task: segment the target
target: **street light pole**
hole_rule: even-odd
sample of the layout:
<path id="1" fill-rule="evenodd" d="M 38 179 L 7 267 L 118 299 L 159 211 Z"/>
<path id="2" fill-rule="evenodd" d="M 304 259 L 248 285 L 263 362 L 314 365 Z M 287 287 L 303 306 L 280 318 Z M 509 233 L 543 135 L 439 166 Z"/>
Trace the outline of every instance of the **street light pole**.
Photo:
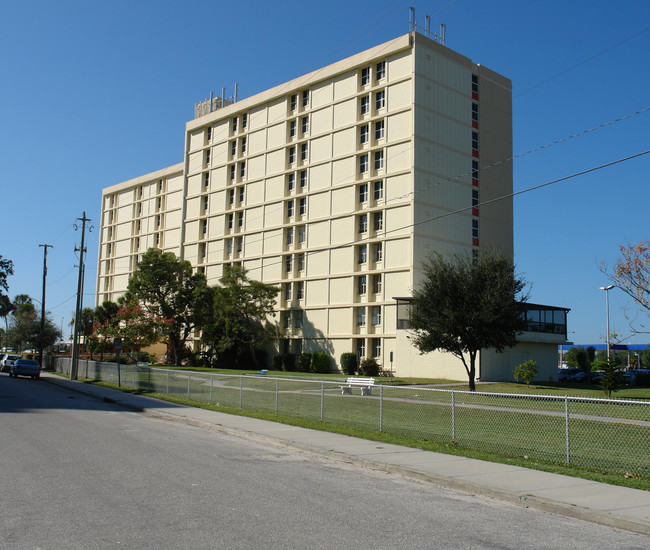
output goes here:
<path id="1" fill-rule="evenodd" d="M 607 340 L 606 339 L 607 345 L 607 360 L 609 363 L 610 357 L 610 335 L 609 312 L 609 300 L 608 295 L 609 291 L 616 285 L 609 285 L 605 287 L 600 287 L 600 290 L 604 290 L 606 294 L 606 326 L 607 332 L 606 336 Z"/>
<path id="2" fill-rule="evenodd" d="M 42 370 L 43 366 L 43 351 L 44 345 L 45 323 L 45 304 L 46 288 L 47 266 L 47 251 L 48 247 L 53 248 L 53 245 L 45 244 L 39 244 L 39 247 L 44 247 L 43 274 L 43 286 L 42 291 L 41 314 L 39 345 L 39 364 Z"/>

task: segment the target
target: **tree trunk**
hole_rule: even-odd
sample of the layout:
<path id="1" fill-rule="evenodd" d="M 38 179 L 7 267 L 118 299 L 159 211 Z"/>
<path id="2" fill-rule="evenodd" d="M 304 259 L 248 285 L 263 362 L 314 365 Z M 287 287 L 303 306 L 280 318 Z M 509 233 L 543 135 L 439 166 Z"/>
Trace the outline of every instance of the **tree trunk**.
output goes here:
<path id="1" fill-rule="evenodd" d="M 468 375 L 469 377 L 469 390 L 472 392 L 476 391 L 475 383 L 476 369 L 476 352 L 470 352 L 470 366 Z"/>

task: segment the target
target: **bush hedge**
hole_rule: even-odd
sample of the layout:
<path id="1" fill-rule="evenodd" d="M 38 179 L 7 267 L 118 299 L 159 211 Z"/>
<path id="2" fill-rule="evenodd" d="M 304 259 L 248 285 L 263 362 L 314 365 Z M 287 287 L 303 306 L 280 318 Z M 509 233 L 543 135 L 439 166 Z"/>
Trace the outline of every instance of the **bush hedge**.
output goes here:
<path id="1" fill-rule="evenodd" d="M 313 372 L 318 373 L 328 373 L 330 366 L 330 358 L 325 352 L 321 351 L 317 351 L 312 354 L 311 364 L 311 368 Z"/>
<path id="2" fill-rule="evenodd" d="M 341 368 L 344 374 L 349 375 L 355 375 L 357 370 L 357 361 L 356 354 L 348 352 L 341 354 L 340 358 Z"/>
<path id="3" fill-rule="evenodd" d="M 311 353 L 303 352 L 298 356 L 297 363 L 297 370 L 301 372 L 311 372 L 312 355 Z"/>
<path id="4" fill-rule="evenodd" d="M 360 373 L 365 376 L 374 377 L 379 376 L 379 366 L 375 358 L 365 358 L 361 361 L 360 368 Z"/>

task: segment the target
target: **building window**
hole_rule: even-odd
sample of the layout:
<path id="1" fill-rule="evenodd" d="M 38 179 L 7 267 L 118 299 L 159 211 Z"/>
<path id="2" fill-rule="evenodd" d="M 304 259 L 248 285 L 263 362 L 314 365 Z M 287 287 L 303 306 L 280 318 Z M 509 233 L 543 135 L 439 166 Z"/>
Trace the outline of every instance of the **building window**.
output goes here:
<path id="1" fill-rule="evenodd" d="M 368 184 L 361 184 L 359 187 L 359 201 L 360 203 L 364 203 L 368 201 Z"/>
<path id="2" fill-rule="evenodd" d="M 367 291 L 367 276 L 364 275 L 357 278 L 357 293 L 360 295 L 365 295 Z"/>
<path id="3" fill-rule="evenodd" d="M 297 106 L 298 97 L 297 94 L 295 94 L 291 96 L 290 101 L 290 108 L 292 111 L 296 110 Z"/>
<path id="4" fill-rule="evenodd" d="M 209 208 L 209 199 L 207 195 L 203 197 L 203 212 L 206 213 L 208 212 Z"/>
<path id="5" fill-rule="evenodd" d="M 247 141 L 246 137 L 243 137 L 241 140 L 241 144 L 240 149 L 242 154 L 244 154 L 246 151 Z"/>
<path id="6" fill-rule="evenodd" d="M 362 245 L 358 246 L 358 257 L 357 259 L 359 264 L 363 264 L 367 262 L 367 245 Z"/>
<path id="7" fill-rule="evenodd" d="M 374 200 L 377 201 L 382 199 L 383 197 L 383 182 L 384 181 L 381 180 L 374 182 Z"/>
<path id="8" fill-rule="evenodd" d="M 248 119 L 247 114 L 243 114 L 242 117 L 242 127 L 243 129 L 247 127 L 247 123 Z"/>
<path id="9" fill-rule="evenodd" d="M 366 68 L 362 68 L 361 73 L 361 85 L 364 86 L 370 83 L 370 68 L 368 67 Z"/>
<path id="10" fill-rule="evenodd" d="M 204 185 L 204 189 L 208 189 L 209 188 L 210 178 L 209 172 L 206 172 L 204 175 L 204 182 L 203 180 Z"/>
<path id="11" fill-rule="evenodd" d="M 245 196 L 245 187 L 241 186 L 239 189 L 239 201 L 240 205 L 243 205 Z"/>
<path id="12" fill-rule="evenodd" d="M 369 166 L 369 159 L 367 154 L 363 155 L 361 155 L 359 159 L 359 172 L 362 174 L 368 172 Z"/>
<path id="13" fill-rule="evenodd" d="M 294 201 L 292 200 L 288 201 L 287 202 L 287 217 L 290 218 L 294 216 Z"/>
<path id="14" fill-rule="evenodd" d="M 308 133 L 309 129 L 309 118 L 306 116 L 302 118 L 301 123 L 301 130 L 302 134 L 304 134 Z"/>
<path id="15" fill-rule="evenodd" d="M 243 238 L 241 237 L 237 237 L 236 242 L 236 249 L 237 253 L 241 254 L 243 250 Z"/>
<path id="16" fill-rule="evenodd" d="M 473 219 L 472 222 L 472 235 L 475 239 L 479 237 L 479 220 Z"/>
<path id="17" fill-rule="evenodd" d="M 376 151 L 374 154 L 374 166 L 375 170 L 380 170 L 384 168 L 384 152 L 382 151 Z"/>
<path id="18" fill-rule="evenodd" d="M 231 238 L 226 240 L 226 251 L 227 255 L 231 255 L 233 251 L 233 241 Z"/>
<path id="19" fill-rule="evenodd" d="M 239 174 L 240 178 L 244 178 L 246 173 L 246 162 L 244 161 L 240 163 L 240 169 Z"/>
<path id="20" fill-rule="evenodd" d="M 285 241 L 287 246 L 289 246 L 293 244 L 294 234 L 293 228 L 287 228 L 285 231 Z"/>
<path id="21" fill-rule="evenodd" d="M 370 112 L 370 100 L 369 96 L 364 96 L 360 98 L 360 109 L 361 115 L 364 115 Z"/>
<path id="22" fill-rule="evenodd" d="M 366 344 L 365 339 L 358 339 L 357 342 L 356 346 L 357 352 L 357 356 L 362 359 L 365 358 L 366 354 Z"/>
<path id="23" fill-rule="evenodd" d="M 379 338 L 373 338 L 372 341 L 372 356 L 376 358 L 381 356 L 381 339 Z"/>
<path id="24" fill-rule="evenodd" d="M 476 180 L 478 180 L 479 176 L 479 165 L 478 161 L 472 161 L 472 178 Z"/>
<path id="25" fill-rule="evenodd" d="M 365 214 L 358 217 L 358 232 L 361 233 L 366 233 L 368 229 L 368 218 L 367 214 Z"/>
<path id="26" fill-rule="evenodd" d="M 474 93 L 478 93 L 478 76 L 473 74 L 472 77 L 472 92 Z"/>
<path id="27" fill-rule="evenodd" d="M 285 301 L 289 301 L 291 300 L 292 288 L 291 283 L 285 283 L 284 288 L 284 297 Z"/>
<path id="28" fill-rule="evenodd" d="M 203 237 L 207 236 L 208 230 L 208 221 L 207 219 L 203 219 L 202 222 L 201 232 Z"/>
<path id="29" fill-rule="evenodd" d="M 295 163 L 296 157 L 296 148 L 294 147 L 290 147 L 289 152 L 289 157 L 288 161 L 290 165 L 291 164 Z"/>
<path id="30" fill-rule="evenodd" d="M 286 312 L 282 312 L 283 322 L 283 327 L 284 329 L 288 329 L 290 328 L 291 320 L 291 312 L 289 311 L 284 311 Z"/>
<path id="31" fill-rule="evenodd" d="M 306 144 L 302 144 L 301 147 L 301 161 L 306 161 L 308 156 L 308 145 Z"/>
<path id="32" fill-rule="evenodd" d="M 235 179 L 236 169 L 234 164 L 230 166 L 230 180 L 232 181 Z"/>
<path id="33" fill-rule="evenodd" d="M 231 143 L 231 157 L 233 158 L 236 156 L 237 146 L 236 140 L 233 140 Z"/>
<path id="34" fill-rule="evenodd" d="M 297 270 L 300 271 L 304 271 L 305 269 L 305 254 L 299 254 L 296 256 Z"/>
<path id="35" fill-rule="evenodd" d="M 243 227 L 244 223 L 244 212 L 242 211 L 241 210 L 238 214 L 238 227 L 241 228 Z"/>
<path id="36" fill-rule="evenodd" d="M 296 290 L 296 296 L 297 300 L 303 300 L 304 298 L 304 282 L 301 281 L 297 283 Z"/>
<path id="37" fill-rule="evenodd" d="M 366 144 L 369 140 L 369 125 L 365 125 L 360 127 L 360 143 L 362 144 Z"/>
<path id="38" fill-rule="evenodd" d="M 210 164 L 210 151 L 209 149 L 205 151 L 205 165 L 209 166 Z"/>
<path id="39" fill-rule="evenodd" d="M 377 326 L 381 324 L 381 306 L 373 306 L 372 309 L 372 324 L 373 326 Z"/>
<path id="40" fill-rule="evenodd" d="M 358 307 L 360 308 L 356 308 L 356 322 L 357 326 L 365 326 L 366 324 L 366 308 L 364 307 Z"/>
<path id="41" fill-rule="evenodd" d="M 304 170 L 300 172 L 300 186 L 301 188 L 305 188 L 307 184 L 307 172 L 308 171 Z"/>
<path id="42" fill-rule="evenodd" d="M 301 329 L 303 325 L 303 311 L 294 311 L 294 327 L 297 329 Z"/>
<path id="43" fill-rule="evenodd" d="M 377 121 L 375 124 L 375 140 L 379 141 L 380 140 L 384 139 L 385 135 L 385 123 L 382 119 L 381 121 Z"/>
<path id="44" fill-rule="evenodd" d="M 306 242 L 306 226 L 304 225 L 300 225 L 302 226 L 298 226 L 298 243 L 302 244 Z"/>
<path id="45" fill-rule="evenodd" d="M 375 110 L 380 110 L 386 107 L 386 101 L 385 92 L 386 91 L 382 90 L 375 93 Z"/>
<path id="46" fill-rule="evenodd" d="M 384 62 L 378 62 L 376 66 L 376 80 L 378 81 L 384 79 L 386 76 L 386 63 Z"/>
<path id="47" fill-rule="evenodd" d="M 302 216 L 306 215 L 306 210 L 307 198 L 303 197 L 299 199 L 299 215 Z"/>
<path id="48" fill-rule="evenodd" d="M 377 294 L 381 292 L 382 284 L 382 275 L 380 274 L 375 274 L 377 275 L 373 275 L 373 294 Z"/>
<path id="49" fill-rule="evenodd" d="M 227 226 L 229 230 L 231 230 L 233 229 L 234 221 L 234 214 L 230 213 L 232 214 L 228 214 L 227 221 Z"/>
<path id="50" fill-rule="evenodd" d="M 294 138 L 296 135 L 296 130 L 297 124 L 295 120 L 291 120 L 289 124 L 289 134 L 290 138 Z"/>
<path id="51" fill-rule="evenodd" d="M 309 90 L 304 90 L 302 93 L 302 106 L 304 107 L 308 107 L 309 103 Z"/>
<path id="52" fill-rule="evenodd" d="M 373 227 L 375 232 L 378 232 L 383 230 L 383 212 L 375 212 L 373 216 Z"/>
<path id="53" fill-rule="evenodd" d="M 474 121 L 478 121 L 478 104 L 476 103 L 472 103 L 472 120 Z"/>
<path id="54" fill-rule="evenodd" d="M 472 192 L 472 205 L 474 208 L 478 207 L 479 203 L 479 194 L 478 190 L 473 189 Z"/>
<path id="55" fill-rule="evenodd" d="M 235 195 L 235 191 L 234 189 L 230 189 L 229 194 L 229 205 L 232 206 L 234 205 Z"/>
<path id="56" fill-rule="evenodd" d="M 287 187 L 288 191 L 292 191 L 294 189 L 295 183 L 295 174 L 291 173 L 293 174 L 288 174 L 287 181 Z"/>
<path id="57" fill-rule="evenodd" d="M 472 132 L 472 148 L 473 150 L 477 150 L 479 146 L 478 132 Z"/>
<path id="58" fill-rule="evenodd" d="M 383 259 L 383 244 L 381 243 L 375 243 L 374 248 L 374 256 L 375 262 L 381 262 Z"/>
<path id="59" fill-rule="evenodd" d="M 234 117 L 232 120 L 232 131 L 234 134 L 237 130 L 238 125 L 238 121 L 237 117 Z"/>
<path id="60" fill-rule="evenodd" d="M 293 260 L 291 255 L 285 257 L 285 270 L 288 274 L 289 273 L 292 271 L 292 266 Z"/>

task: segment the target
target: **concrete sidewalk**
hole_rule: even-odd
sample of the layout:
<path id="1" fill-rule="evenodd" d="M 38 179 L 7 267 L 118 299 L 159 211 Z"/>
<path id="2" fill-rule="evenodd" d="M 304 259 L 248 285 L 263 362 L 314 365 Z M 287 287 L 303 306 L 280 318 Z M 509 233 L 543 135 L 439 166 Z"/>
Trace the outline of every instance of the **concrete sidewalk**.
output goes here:
<path id="1" fill-rule="evenodd" d="M 269 444 L 284 446 L 336 460 L 340 460 L 469 493 L 500 499 L 524 506 L 643 534 L 650 535 L 650 492 L 605 484 L 577 478 L 508 465 L 483 461 L 360 439 L 343 435 L 184 406 L 67 379 L 44 371 L 41 376 L 44 381 L 149 415 L 213 429 Z"/>

